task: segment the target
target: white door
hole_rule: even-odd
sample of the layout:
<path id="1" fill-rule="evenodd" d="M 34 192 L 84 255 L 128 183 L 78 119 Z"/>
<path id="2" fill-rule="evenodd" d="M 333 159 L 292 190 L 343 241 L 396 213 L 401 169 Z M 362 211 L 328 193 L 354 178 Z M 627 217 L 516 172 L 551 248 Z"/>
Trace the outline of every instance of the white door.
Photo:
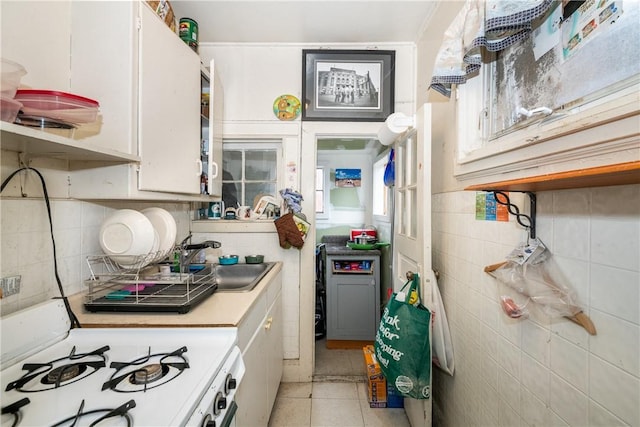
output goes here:
<path id="1" fill-rule="evenodd" d="M 394 291 L 398 290 L 407 282 L 406 273 L 409 271 L 420 274 L 422 298 L 426 301 L 430 301 L 430 291 L 429 274 L 431 267 L 431 109 L 429 104 L 425 104 L 416 112 L 416 128 L 402 140 L 395 143 L 395 196 L 394 219 L 393 266 L 392 272 Z M 405 399 L 405 410 L 413 427 L 431 426 L 431 400 Z"/>

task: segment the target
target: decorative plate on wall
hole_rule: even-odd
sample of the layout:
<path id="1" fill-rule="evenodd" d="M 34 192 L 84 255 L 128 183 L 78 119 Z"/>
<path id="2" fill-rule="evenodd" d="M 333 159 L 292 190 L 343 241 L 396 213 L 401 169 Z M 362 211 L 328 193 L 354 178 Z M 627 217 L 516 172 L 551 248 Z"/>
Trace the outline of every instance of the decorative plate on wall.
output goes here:
<path id="1" fill-rule="evenodd" d="M 296 97 L 292 95 L 281 95 L 274 100 L 273 108 L 274 114 L 281 120 L 289 121 L 290 120 L 294 120 L 300 115 L 301 111 L 301 104 L 300 100 Z"/>

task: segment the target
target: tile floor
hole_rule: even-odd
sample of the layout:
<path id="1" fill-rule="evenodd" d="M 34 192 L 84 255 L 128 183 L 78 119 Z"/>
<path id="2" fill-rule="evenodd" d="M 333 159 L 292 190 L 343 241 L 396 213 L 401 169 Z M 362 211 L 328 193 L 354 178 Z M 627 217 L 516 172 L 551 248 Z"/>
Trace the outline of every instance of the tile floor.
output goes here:
<path id="1" fill-rule="evenodd" d="M 389 427 L 406 427 L 411 426 L 402 408 L 370 408 L 367 398 L 364 361 L 362 350 L 326 350 L 325 340 L 317 340 L 316 345 L 316 365 L 313 383 L 281 383 L 268 427 L 294 426 L 299 427 L 321 426 L 342 427 L 370 426 Z"/>

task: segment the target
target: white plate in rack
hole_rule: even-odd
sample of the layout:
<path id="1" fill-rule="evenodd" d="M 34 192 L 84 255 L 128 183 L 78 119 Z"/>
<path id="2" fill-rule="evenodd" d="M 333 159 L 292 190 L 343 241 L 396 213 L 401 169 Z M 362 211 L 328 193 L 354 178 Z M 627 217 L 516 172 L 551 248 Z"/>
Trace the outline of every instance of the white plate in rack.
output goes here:
<path id="1" fill-rule="evenodd" d="M 177 233 L 177 226 L 175 220 L 171 214 L 164 209 L 156 207 L 142 209 L 141 213 L 145 215 L 149 220 L 158 234 L 159 244 L 157 251 L 160 258 L 168 253 L 174 246 Z"/>

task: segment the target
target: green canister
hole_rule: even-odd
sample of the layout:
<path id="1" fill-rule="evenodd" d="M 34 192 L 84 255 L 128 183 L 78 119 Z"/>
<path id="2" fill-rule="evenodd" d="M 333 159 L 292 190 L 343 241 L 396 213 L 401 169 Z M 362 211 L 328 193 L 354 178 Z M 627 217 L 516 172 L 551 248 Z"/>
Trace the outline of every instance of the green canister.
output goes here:
<path id="1" fill-rule="evenodd" d="M 180 19 L 179 24 L 179 35 L 182 40 L 187 44 L 197 53 L 198 51 L 198 25 L 196 21 L 190 18 L 185 17 Z"/>

